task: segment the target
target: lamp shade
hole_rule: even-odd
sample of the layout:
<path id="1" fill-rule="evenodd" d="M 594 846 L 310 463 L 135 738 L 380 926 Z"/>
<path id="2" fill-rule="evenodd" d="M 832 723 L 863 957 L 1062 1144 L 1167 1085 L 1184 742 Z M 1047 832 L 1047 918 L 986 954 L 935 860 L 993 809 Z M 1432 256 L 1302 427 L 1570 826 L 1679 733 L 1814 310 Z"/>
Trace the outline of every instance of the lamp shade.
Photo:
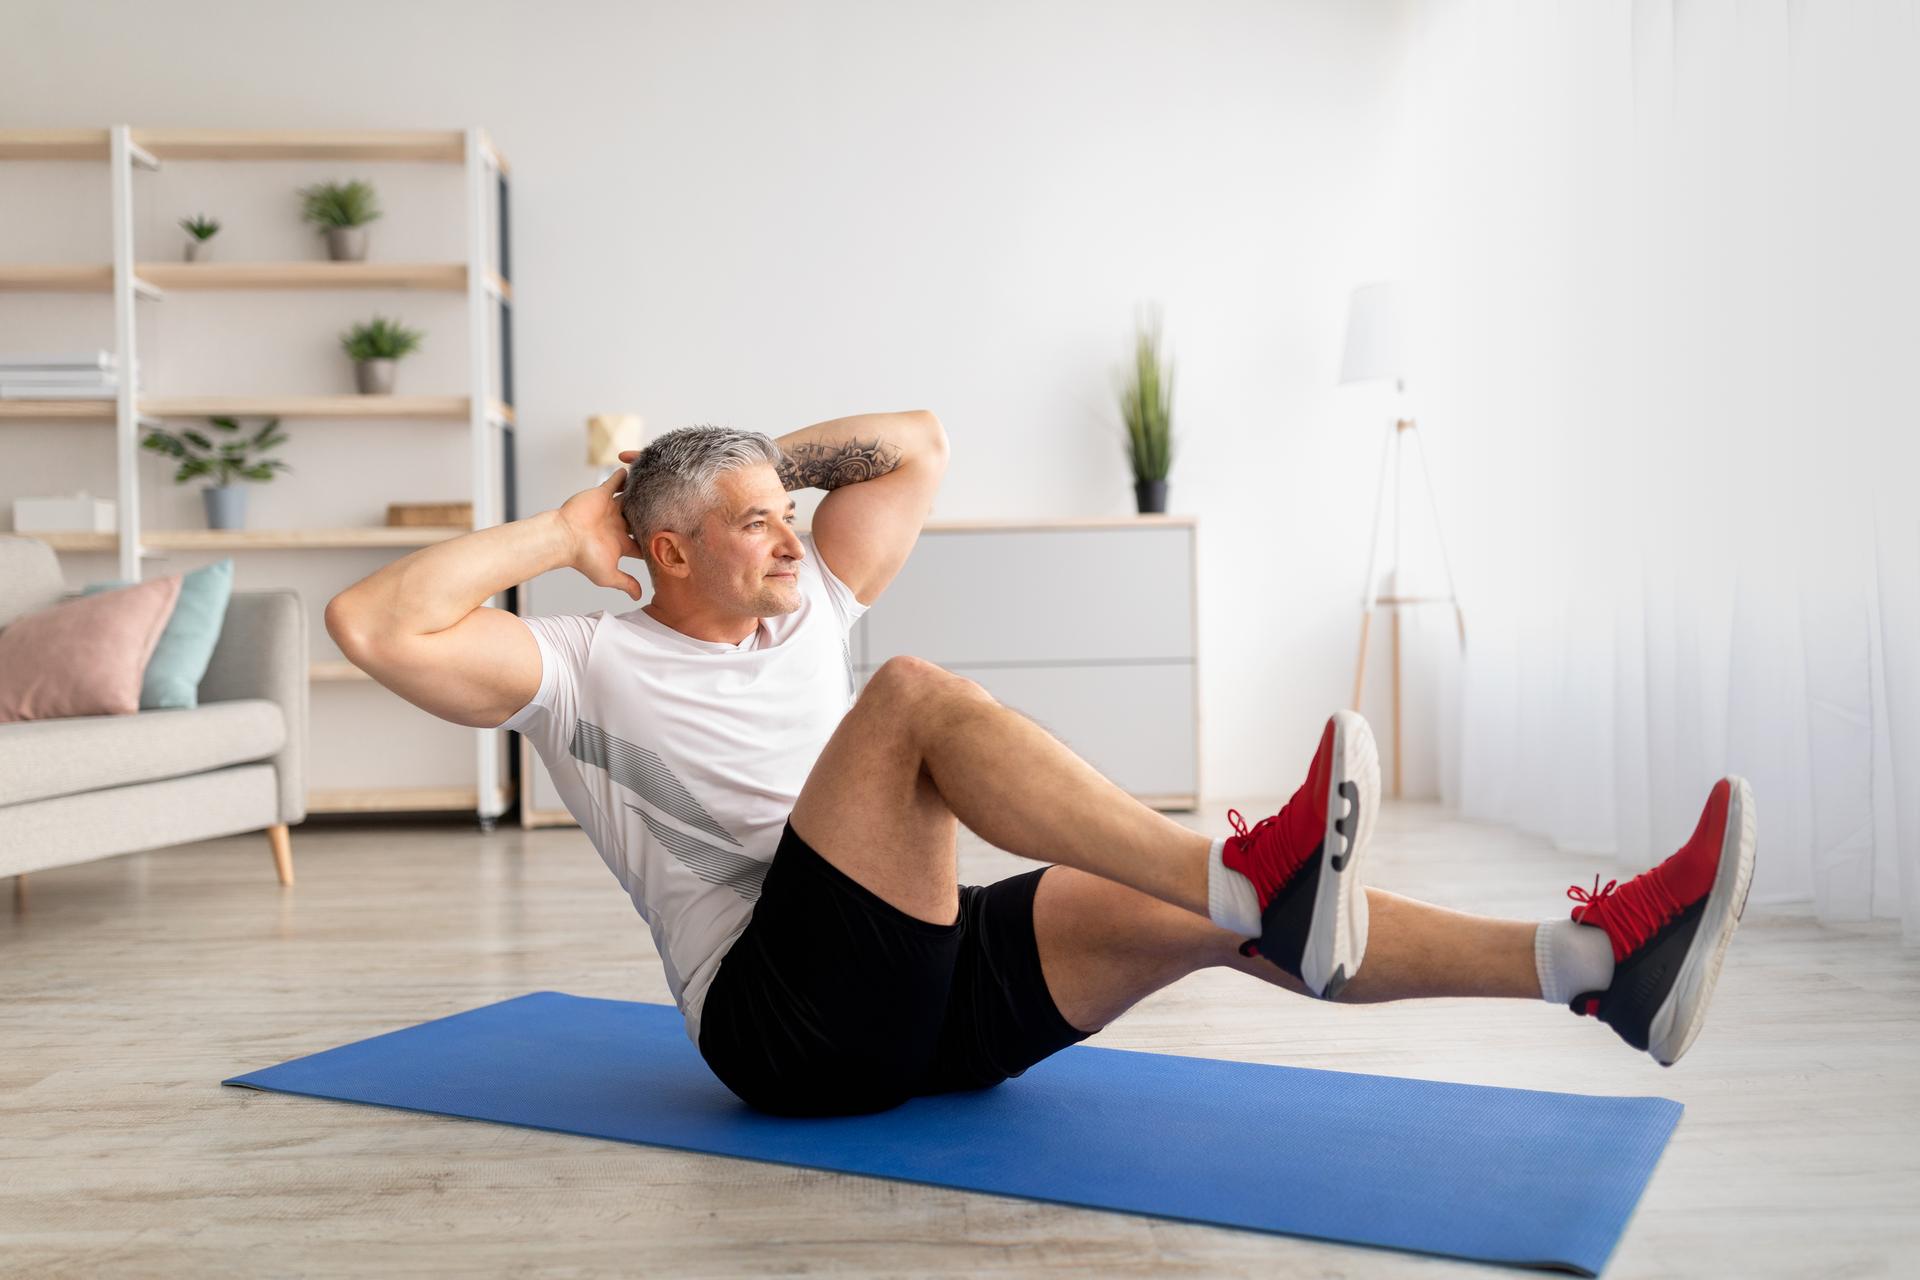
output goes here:
<path id="1" fill-rule="evenodd" d="M 611 467 L 620 465 L 619 453 L 626 450 L 639 450 L 644 443 L 643 420 L 640 415 L 631 413 L 596 414 L 587 420 L 588 434 L 588 465 L 596 467 Z"/>
<path id="2" fill-rule="evenodd" d="M 1406 376 L 1406 354 L 1400 286 L 1394 281 L 1361 286 L 1353 292 L 1350 302 L 1343 362 L 1339 382 L 1343 384 L 1389 379 L 1397 380 Z"/>

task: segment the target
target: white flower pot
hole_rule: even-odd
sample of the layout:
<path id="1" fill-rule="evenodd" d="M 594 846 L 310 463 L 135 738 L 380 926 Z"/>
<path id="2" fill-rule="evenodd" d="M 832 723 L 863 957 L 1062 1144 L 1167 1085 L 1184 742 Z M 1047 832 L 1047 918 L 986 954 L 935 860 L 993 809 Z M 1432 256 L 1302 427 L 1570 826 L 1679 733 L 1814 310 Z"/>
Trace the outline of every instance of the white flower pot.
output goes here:
<path id="1" fill-rule="evenodd" d="M 387 358 L 356 362 L 355 369 L 358 391 L 362 394 L 374 394 L 383 395 L 392 394 L 394 382 L 395 359 Z"/>
<path id="2" fill-rule="evenodd" d="M 326 239 L 330 259 L 336 261 L 362 261 L 366 259 L 369 237 L 369 230 L 365 225 L 353 227 L 331 227 L 326 229 Z"/>

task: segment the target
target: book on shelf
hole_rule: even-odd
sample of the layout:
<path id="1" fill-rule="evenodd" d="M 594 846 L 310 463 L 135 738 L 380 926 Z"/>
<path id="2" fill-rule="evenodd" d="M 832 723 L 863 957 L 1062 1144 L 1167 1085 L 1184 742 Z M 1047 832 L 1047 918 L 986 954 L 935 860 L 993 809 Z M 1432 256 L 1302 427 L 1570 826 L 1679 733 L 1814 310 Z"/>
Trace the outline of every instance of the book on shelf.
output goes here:
<path id="1" fill-rule="evenodd" d="M 78 372 L 113 369 L 117 362 L 114 353 L 100 349 L 92 353 L 76 352 L 64 352 L 44 354 L 0 354 L 0 375 L 20 371 L 59 371 Z"/>

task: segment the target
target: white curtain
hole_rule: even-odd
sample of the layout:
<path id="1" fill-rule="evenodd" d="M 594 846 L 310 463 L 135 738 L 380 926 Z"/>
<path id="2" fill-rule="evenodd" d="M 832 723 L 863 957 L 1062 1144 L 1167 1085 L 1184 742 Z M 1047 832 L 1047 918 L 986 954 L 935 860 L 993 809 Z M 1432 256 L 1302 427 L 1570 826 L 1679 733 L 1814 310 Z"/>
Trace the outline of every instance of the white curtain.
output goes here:
<path id="1" fill-rule="evenodd" d="M 1740 772 L 1754 785 L 1761 838 L 1755 902 L 1807 901 L 1828 922 L 1898 917 L 1908 942 L 1920 942 L 1920 289 L 1920 19 L 1907 0 L 1543 3 L 1462 0 L 1410 8 L 1402 172 L 1415 355 L 1408 390 L 1433 466 L 1469 631 L 1465 662 L 1438 665 L 1442 795 L 1470 815 L 1508 822 L 1637 870 L 1682 843 L 1714 779 Z M 1450 635 L 1450 620 L 1426 626 L 1425 643 Z"/>

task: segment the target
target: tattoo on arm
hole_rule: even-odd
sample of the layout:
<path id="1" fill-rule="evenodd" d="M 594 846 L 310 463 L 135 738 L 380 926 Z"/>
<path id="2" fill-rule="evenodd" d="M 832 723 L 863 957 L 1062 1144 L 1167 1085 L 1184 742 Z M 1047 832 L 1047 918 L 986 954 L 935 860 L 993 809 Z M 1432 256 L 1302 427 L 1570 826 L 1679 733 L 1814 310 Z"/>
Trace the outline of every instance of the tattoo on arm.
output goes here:
<path id="1" fill-rule="evenodd" d="M 898 448 L 878 438 L 870 441 L 852 439 L 839 443 L 800 442 L 784 449 L 784 459 L 777 470 L 785 490 L 812 487 L 829 490 L 883 476 L 898 468 L 902 454 Z"/>

